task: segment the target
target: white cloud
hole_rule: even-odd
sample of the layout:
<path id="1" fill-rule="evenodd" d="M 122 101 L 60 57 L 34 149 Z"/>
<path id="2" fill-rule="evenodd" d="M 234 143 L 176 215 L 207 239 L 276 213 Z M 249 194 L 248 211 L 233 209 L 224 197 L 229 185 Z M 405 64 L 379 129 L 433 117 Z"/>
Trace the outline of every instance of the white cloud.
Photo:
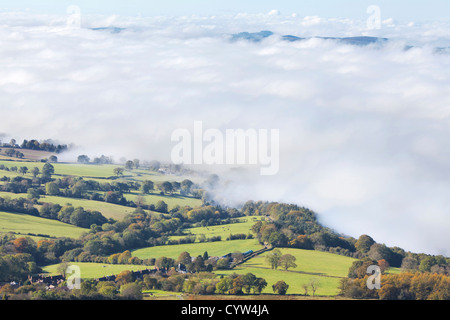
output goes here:
<path id="1" fill-rule="evenodd" d="M 0 108 L 2 114 L 2 132 L 19 139 L 52 138 L 75 143 L 91 156 L 108 155 L 170 160 L 170 133 L 177 128 L 191 129 L 195 120 L 202 120 L 207 128 L 280 128 L 281 155 L 280 173 L 270 178 L 251 174 L 225 175 L 235 181 L 220 195 L 230 201 L 253 199 L 296 202 L 317 211 L 326 224 L 354 236 L 369 232 L 377 241 L 401 246 L 409 250 L 448 253 L 450 219 L 448 215 L 449 161 L 450 64 L 447 55 L 435 54 L 432 49 L 437 44 L 448 43 L 449 26 L 444 24 L 415 25 L 395 25 L 373 31 L 367 31 L 365 22 L 297 16 L 243 14 L 232 16 L 168 18 L 139 18 L 83 16 L 82 30 L 65 28 L 65 17 L 32 15 L 25 13 L 1 14 L 0 41 Z M 354 36 L 366 33 L 395 39 L 383 48 L 347 46 L 330 40 L 313 39 L 300 42 L 281 41 L 278 35 L 289 34 L 300 36 Z M 277 34 L 260 43 L 228 42 L 229 35 L 235 32 L 272 30 Z M 126 28 L 119 33 L 88 30 L 102 26 Z M 406 51 L 402 48 L 409 43 L 422 46 Z"/>

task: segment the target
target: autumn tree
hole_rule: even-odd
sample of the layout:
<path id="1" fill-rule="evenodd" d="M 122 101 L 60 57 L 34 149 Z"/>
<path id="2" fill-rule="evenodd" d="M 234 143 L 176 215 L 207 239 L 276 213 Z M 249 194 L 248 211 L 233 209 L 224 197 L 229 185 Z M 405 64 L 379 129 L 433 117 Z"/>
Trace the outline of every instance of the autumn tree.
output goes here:
<path id="1" fill-rule="evenodd" d="M 77 159 L 78 164 L 79 163 L 86 164 L 90 162 L 90 158 L 86 155 L 79 155 Z"/>
<path id="2" fill-rule="evenodd" d="M 260 294 L 262 291 L 267 285 L 266 279 L 259 277 L 255 279 L 253 287 L 255 293 Z"/>
<path id="3" fill-rule="evenodd" d="M 149 180 L 145 180 L 142 185 L 142 192 L 145 194 L 149 194 L 150 192 L 154 190 L 154 184 L 153 182 Z"/>
<path id="4" fill-rule="evenodd" d="M 273 249 L 266 257 L 266 261 L 270 264 L 272 269 L 276 270 L 278 268 L 282 254 L 280 250 L 278 249 Z"/>
<path id="5" fill-rule="evenodd" d="M 285 254 L 280 257 L 279 263 L 282 268 L 286 271 L 289 269 L 287 268 L 296 268 L 297 266 L 296 262 L 295 264 L 296 259 L 293 255 L 289 254 Z"/>
<path id="6" fill-rule="evenodd" d="M 45 187 L 46 187 L 46 194 L 51 196 L 55 196 L 59 195 L 60 191 L 60 190 L 57 184 L 53 182 L 48 182 Z"/>
<path id="7" fill-rule="evenodd" d="M 216 292 L 219 294 L 225 294 L 229 292 L 229 290 L 231 290 L 233 286 L 233 280 L 229 277 L 223 277 L 216 285 Z"/>
<path id="8" fill-rule="evenodd" d="M 360 236 L 355 244 L 356 249 L 360 252 L 364 254 L 368 253 L 368 252 L 373 244 L 375 244 L 375 241 L 369 236 L 365 234 L 364 234 Z"/>
<path id="9" fill-rule="evenodd" d="M 169 269 L 174 266 L 175 261 L 174 260 L 174 259 L 166 257 L 163 256 L 163 257 L 158 258 L 155 262 L 156 267 L 160 269 L 162 268 Z"/>
<path id="10" fill-rule="evenodd" d="M 120 167 L 118 167 L 113 170 L 113 171 L 116 176 L 122 176 L 124 172 L 124 169 Z"/>
<path id="11" fill-rule="evenodd" d="M 33 167 L 35 168 L 31 169 L 31 174 L 34 175 L 32 176 L 36 178 L 40 173 L 40 171 L 38 167 Z"/>
<path id="12" fill-rule="evenodd" d="M 132 300 L 142 300 L 143 296 L 142 291 L 142 289 L 140 285 L 136 283 L 127 283 L 123 285 L 122 285 L 120 289 L 120 295 L 123 299 Z"/>
<path id="13" fill-rule="evenodd" d="M 116 276 L 116 282 L 121 286 L 125 284 L 134 282 L 134 276 L 132 272 L 128 270 L 125 270 L 121 272 Z"/>
<path id="14" fill-rule="evenodd" d="M 256 276 L 255 275 L 251 273 L 246 273 L 242 278 L 243 282 L 243 289 L 248 295 L 254 286 L 256 280 Z"/>
<path id="15" fill-rule="evenodd" d="M 57 269 L 58 273 L 64 277 L 65 279 L 67 271 L 67 270 L 70 265 L 70 263 L 66 262 L 62 262 L 58 265 Z"/>
<path id="16" fill-rule="evenodd" d="M 132 256 L 130 251 L 128 250 L 126 250 L 118 256 L 117 262 L 120 264 L 128 264 Z"/>
<path id="17" fill-rule="evenodd" d="M 156 203 L 155 207 L 155 211 L 163 213 L 167 213 L 168 211 L 168 206 L 164 201 L 160 200 Z"/>
<path id="18" fill-rule="evenodd" d="M 42 175 L 47 177 L 51 177 L 55 172 L 54 166 L 51 164 L 50 163 L 46 163 L 43 167 L 42 171 Z"/>
<path id="19" fill-rule="evenodd" d="M 285 282 L 282 280 L 280 280 L 272 286 L 274 293 L 281 295 L 285 295 L 289 287 L 289 285 Z"/>
<path id="20" fill-rule="evenodd" d="M 13 242 L 14 247 L 17 253 L 32 253 L 34 252 L 36 247 L 35 243 L 31 238 L 27 237 L 18 237 L 20 238 L 16 238 Z"/>
<path id="21" fill-rule="evenodd" d="M 158 185 L 158 189 L 162 191 L 160 192 L 167 193 L 173 193 L 173 186 L 170 182 L 166 181 L 164 181 Z"/>
<path id="22" fill-rule="evenodd" d="M 134 165 L 133 161 L 129 160 L 125 162 L 125 168 L 128 170 L 132 170 L 134 166 Z"/>
<path id="23" fill-rule="evenodd" d="M 176 264 L 181 264 L 185 266 L 187 266 L 192 263 L 192 259 L 191 255 L 187 252 L 186 251 L 181 253 L 176 261 Z"/>

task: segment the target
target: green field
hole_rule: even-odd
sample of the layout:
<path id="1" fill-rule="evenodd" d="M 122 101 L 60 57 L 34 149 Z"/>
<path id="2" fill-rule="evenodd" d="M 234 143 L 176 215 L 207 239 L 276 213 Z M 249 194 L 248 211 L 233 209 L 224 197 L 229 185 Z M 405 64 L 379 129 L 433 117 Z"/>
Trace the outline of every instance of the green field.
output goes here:
<path id="1" fill-rule="evenodd" d="M 188 235 L 199 235 L 204 234 L 207 239 L 214 236 L 220 236 L 224 242 L 230 234 L 246 234 L 244 235 L 252 234 L 251 228 L 257 221 L 261 220 L 261 217 L 245 217 L 237 219 L 237 223 L 228 224 L 202 227 L 198 227 L 186 229 L 183 230 L 186 235 L 180 236 L 173 236 L 169 238 L 174 240 L 186 237 Z M 198 236 L 195 242 L 199 241 Z"/>
<path id="2" fill-rule="evenodd" d="M 262 293 L 273 293 L 271 286 L 279 280 L 284 280 L 289 286 L 288 294 L 304 294 L 304 290 L 302 286 L 309 283 L 312 279 L 316 279 L 319 283 L 319 288 L 316 292 L 317 295 L 336 295 L 338 292 L 338 287 L 340 279 L 348 274 L 348 270 L 355 259 L 326 252 L 307 250 L 284 248 L 280 249 L 283 254 L 292 254 L 296 259 L 297 267 L 285 271 L 280 268 L 274 271 L 266 260 L 266 256 L 271 252 L 266 252 L 238 266 L 232 270 L 220 271 L 215 272 L 218 274 L 228 275 L 235 272 L 239 274 L 252 273 L 259 277 L 263 277 L 267 281 L 269 285 Z"/>
<path id="3" fill-rule="evenodd" d="M 96 201 L 84 199 L 78 199 L 70 198 L 55 196 L 44 196 L 39 199 L 39 202 L 45 202 L 58 204 L 62 206 L 69 204 L 75 207 L 82 207 L 86 210 L 98 211 L 101 212 L 104 217 L 119 220 L 123 219 L 126 215 L 135 211 L 135 208 L 118 205 L 101 201 Z"/>
<path id="4" fill-rule="evenodd" d="M 98 211 L 102 213 L 103 216 L 117 220 L 121 220 L 128 214 L 135 212 L 136 208 L 113 204 L 102 201 L 97 201 L 85 199 L 80 199 L 55 196 L 42 196 L 39 200 L 40 203 L 52 203 L 64 206 L 70 204 L 75 207 L 82 207 L 86 210 Z M 157 199 L 165 201 L 169 206 L 169 210 L 174 204 L 185 205 L 201 205 L 201 200 L 189 198 L 185 202 L 182 198 L 163 197 L 161 196 Z M 27 198 L 27 193 L 17 194 L 5 192 L 0 192 L 0 197 L 10 197 L 11 199 L 22 198 Z M 138 197 L 128 196 L 131 194 L 124 194 L 127 199 L 131 200 Z M 153 203 L 156 204 L 156 202 L 148 202 L 149 204 Z M 160 214 L 155 212 L 154 212 L 154 214 Z"/>
<path id="5" fill-rule="evenodd" d="M 143 290 L 144 298 L 144 300 L 184 300 L 184 294 L 182 293 L 165 291 L 161 290 Z"/>
<path id="6" fill-rule="evenodd" d="M 154 194 L 141 194 L 137 192 L 131 192 L 129 193 L 124 193 L 125 198 L 135 202 L 140 195 L 144 200 L 147 205 L 151 204 L 155 204 L 159 201 L 164 201 L 168 206 L 169 210 L 173 208 L 174 206 L 179 205 L 180 207 L 189 206 L 193 208 L 203 205 L 201 199 L 197 199 L 192 197 L 187 196 L 183 196 L 179 194 L 175 193 L 171 195 L 161 195 L 156 193 Z"/>
<path id="7" fill-rule="evenodd" d="M 38 201 L 43 203 L 45 202 L 57 204 L 64 206 L 70 204 L 75 207 L 82 207 L 86 210 L 98 211 L 102 213 L 106 218 L 112 218 L 117 220 L 121 220 L 125 215 L 133 212 L 135 208 L 112 204 L 101 201 L 96 201 L 84 199 L 80 199 L 70 198 L 55 196 L 42 196 Z M 27 198 L 27 194 L 16 194 L 4 192 L 0 192 L 0 197 L 10 197 L 11 199 L 20 198 Z"/>
<path id="8" fill-rule="evenodd" d="M 79 238 L 82 233 L 89 231 L 89 230 L 63 223 L 59 221 L 41 218 L 28 215 L 4 212 L 0 212 L 0 233 L 13 232 L 23 235 L 29 234 L 27 233 L 48 235 L 54 237 L 66 237 Z"/>
<path id="9" fill-rule="evenodd" d="M 153 269 L 153 267 L 148 267 L 140 265 L 115 265 L 96 263 L 88 263 L 74 262 L 69 264 L 80 267 L 81 275 L 81 279 L 91 279 L 100 278 L 106 276 L 116 275 L 123 271 L 127 270 L 132 271 L 136 271 L 143 270 L 148 268 Z M 59 264 L 53 264 L 55 265 L 50 265 L 43 268 L 43 271 L 51 275 L 59 275 L 58 268 Z"/>
<path id="10" fill-rule="evenodd" d="M 265 279 L 268 285 L 262 292 L 268 294 L 273 292 L 272 285 L 281 280 L 285 281 L 290 286 L 286 294 L 304 294 L 305 292 L 302 286 L 307 285 L 314 279 L 317 279 L 319 284 L 315 294 L 319 296 L 333 296 L 338 294 L 339 292 L 338 288 L 340 279 L 338 278 L 325 277 L 299 273 L 290 271 L 275 270 L 249 267 L 238 267 L 232 270 L 225 270 L 217 271 L 216 274 L 226 276 L 234 273 L 241 274 L 252 273 L 257 277 L 261 277 Z M 308 290 L 308 294 L 312 294 L 310 287 Z"/>
<path id="11" fill-rule="evenodd" d="M 348 257 L 331 253 L 313 250 L 306 250 L 290 248 L 280 248 L 282 254 L 292 254 L 296 259 L 297 267 L 289 270 L 313 274 L 320 276 L 326 276 L 343 277 L 347 276 L 349 268 L 355 259 Z M 270 269 L 270 266 L 266 260 L 266 256 L 270 253 L 266 252 L 257 257 L 254 258 L 244 264 L 247 267 L 266 268 Z"/>
<path id="12" fill-rule="evenodd" d="M 83 164 L 61 163 L 52 163 L 55 169 L 55 175 L 79 176 L 84 177 L 90 177 L 105 178 L 109 177 L 114 176 L 113 169 L 119 166 L 115 165 L 95 165 Z M 25 161 L 0 161 L 0 164 L 2 164 L 6 167 L 10 168 L 13 166 L 19 167 L 26 166 L 30 170 L 35 167 L 38 167 L 41 171 L 45 163 L 41 162 Z M 26 175 L 31 176 L 31 173 Z"/>
<path id="13" fill-rule="evenodd" d="M 55 176 L 78 176 L 95 180 L 99 182 L 105 182 L 109 178 L 114 177 L 115 181 L 138 181 L 150 180 L 156 183 L 166 181 L 176 181 L 180 182 L 185 179 L 189 179 L 196 183 L 204 181 L 204 178 L 193 176 L 189 176 L 167 175 L 160 173 L 142 169 L 136 169 L 129 171 L 124 171 L 124 177 L 116 178 L 113 170 L 118 167 L 123 167 L 122 165 L 110 164 L 101 165 L 97 164 L 62 163 L 52 163 L 55 169 Z M 0 159 L 0 163 L 9 168 L 25 166 L 30 170 L 34 167 L 38 167 L 41 171 L 45 163 L 38 161 L 20 160 L 14 159 L 14 161 L 7 161 Z M 30 172 L 24 176 L 31 177 Z M 0 171 L 0 173 L 8 171 Z M 17 175 L 21 174 L 13 173 Z"/>
<path id="14" fill-rule="evenodd" d="M 209 242 L 175 245 L 159 246 L 151 247 L 135 250 L 131 254 L 141 259 L 156 258 L 163 256 L 176 259 L 183 251 L 189 252 L 191 256 L 203 255 L 206 250 L 210 256 L 222 256 L 229 253 L 238 252 L 244 252 L 250 250 L 256 251 L 263 248 L 256 239 L 250 239 L 248 240 L 237 240 L 229 241 Z"/>
<path id="15" fill-rule="evenodd" d="M 15 149 L 20 151 L 24 156 L 25 159 L 36 161 L 46 158 L 48 158 L 53 155 L 57 154 L 45 151 L 35 150 L 23 149 L 19 149 L 15 148 Z M 19 161 L 19 159 L 14 157 L 10 157 L 5 155 L 6 151 L 10 148 L 3 148 L 0 152 L 0 159 L 10 160 L 15 161 Z"/>
<path id="16" fill-rule="evenodd" d="M 125 171 L 124 176 L 118 179 L 115 178 L 113 170 L 120 165 L 103 165 L 83 164 L 61 163 L 53 163 L 55 170 L 54 178 L 65 176 L 77 176 L 82 177 L 88 180 L 94 180 L 102 183 L 118 181 L 127 182 L 134 181 L 141 182 L 145 180 L 150 180 L 156 183 L 164 181 L 181 181 L 189 177 L 162 174 L 145 170 L 139 170 Z M 74 206 L 80 206 L 88 210 L 95 210 L 99 211 L 107 218 L 119 219 L 123 218 L 126 214 L 134 211 L 133 208 L 111 204 L 100 201 L 89 201 L 89 200 L 47 196 L 40 201 L 46 201 L 63 205 L 70 203 Z M 178 193 L 170 195 L 161 195 L 156 191 L 152 194 L 143 195 L 136 191 L 128 193 L 123 193 L 126 199 L 132 201 L 136 201 L 139 196 L 143 198 L 146 205 L 155 204 L 162 199 L 168 206 L 169 210 L 178 205 L 183 206 L 197 207 L 202 205 L 202 200 L 188 196 L 183 196 Z M 37 167 L 42 171 L 44 163 L 40 162 L 24 161 L 0 161 L 4 166 L 10 168 L 14 166 L 19 167 L 26 166 L 30 171 L 33 167 Z M 0 177 L 5 176 L 11 178 L 18 176 L 23 176 L 27 178 L 32 178 L 31 172 L 24 175 L 16 172 L 0 170 Z M 17 195 L 0 192 L 0 196 L 10 196 L 11 198 L 24 197 L 26 198 L 26 194 Z M 200 181 L 200 178 L 194 177 L 191 181 Z M 98 194 L 103 192 L 96 191 Z M 107 179 L 112 177 L 115 179 Z"/>
<path id="17" fill-rule="evenodd" d="M 279 250 L 284 254 L 292 254 L 296 259 L 297 268 L 272 270 L 265 257 L 271 252 L 266 252 L 247 261 L 231 270 L 219 270 L 214 273 L 221 275 L 252 273 L 267 280 L 268 286 L 262 293 L 273 294 L 272 285 L 281 279 L 290 285 L 287 294 L 305 294 L 304 285 L 308 285 L 314 278 L 318 283 L 317 296 L 333 296 L 337 294 L 340 278 L 347 276 L 349 268 L 355 259 L 326 252 L 284 248 Z M 220 256 L 235 252 L 256 251 L 263 248 L 256 239 L 236 240 L 226 241 L 230 234 L 250 234 L 252 226 L 264 217 L 240 217 L 237 223 L 184 229 L 185 236 L 170 236 L 171 241 L 191 235 L 197 235 L 196 242 L 191 244 L 171 245 L 142 248 L 133 251 L 132 255 L 141 259 L 156 258 L 164 256 L 177 259 L 180 253 L 187 251 L 192 256 L 203 255 L 205 251 L 211 256 Z M 113 169 L 122 165 L 92 165 L 61 163 L 53 163 L 55 170 L 54 178 L 65 176 L 79 176 L 102 183 L 106 182 L 121 181 L 125 182 L 150 180 L 156 183 L 164 181 L 181 181 L 187 178 L 195 182 L 201 182 L 204 178 L 166 175 L 141 169 L 124 172 L 123 177 L 108 179 L 114 176 Z M 68 237 L 77 238 L 87 230 L 57 221 L 26 215 L 0 212 L 0 232 L 14 232 L 21 235 L 34 234 L 43 234 L 55 237 Z M 89 210 L 99 211 L 107 218 L 112 218 L 120 221 L 125 215 L 133 212 L 135 208 L 98 201 L 52 196 L 41 196 L 39 203 L 49 202 L 63 206 L 69 204 Z M 171 195 L 161 195 L 156 190 L 153 194 L 143 195 L 136 191 L 123 194 L 127 200 L 136 201 L 140 196 L 147 205 L 163 200 L 170 209 L 177 205 L 195 207 L 203 205 L 201 200 L 175 193 Z M 119 273 L 124 270 L 143 270 L 146 266 L 128 265 L 114 265 L 94 263 L 73 263 L 81 268 L 82 279 L 96 278 Z M 0 159 L 0 163 L 8 167 L 15 167 L 27 166 L 30 170 L 37 166 L 41 171 L 44 163 L 25 161 L 5 161 Z M 179 298 L 176 293 L 153 291 L 153 297 Z M 199 242 L 199 234 L 209 238 L 219 235 L 223 241 L 213 242 Z M 16 194 L 0 192 L 0 197 L 27 198 L 27 194 Z M 5 176 L 9 177 L 22 176 L 20 173 L 0 170 L 0 177 Z M 44 271 L 50 274 L 57 274 L 58 265 L 45 266 Z M 397 273 L 399 269 L 391 269 L 390 272 Z M 31 179 L 32 175 L 29 173 L 24 176 Z"/>

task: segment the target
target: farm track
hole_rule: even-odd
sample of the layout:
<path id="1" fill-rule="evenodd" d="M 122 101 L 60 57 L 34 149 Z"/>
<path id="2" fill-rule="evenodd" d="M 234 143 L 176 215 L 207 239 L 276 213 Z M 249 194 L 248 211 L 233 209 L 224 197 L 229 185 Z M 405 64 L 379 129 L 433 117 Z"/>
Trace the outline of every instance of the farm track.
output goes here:
<path id="1" fill-rule="evenodd" d="M 261 249 L 257 251 L 256 251 L 247 257 L 243 259 L 243 260 L 236 263 L 232 263 L 230 266 L 230 269 L 232 269 L 239 265 L 244 263 L 257 256 L 265 252 L 273 250 L 273 247 L 267 248 L 268 247 Z"/>

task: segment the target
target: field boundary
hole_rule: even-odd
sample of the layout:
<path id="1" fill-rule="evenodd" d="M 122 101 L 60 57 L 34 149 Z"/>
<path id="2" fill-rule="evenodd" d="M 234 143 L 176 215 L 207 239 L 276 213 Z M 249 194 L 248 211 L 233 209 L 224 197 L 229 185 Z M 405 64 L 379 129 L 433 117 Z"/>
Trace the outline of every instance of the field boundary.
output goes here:
<path id="1" fill-rule="evenodd" d="M 238 262 L 230 264 L 229 270 L 230 269 L 232 269 L 239 265 L 244 263 L 253 258 L 265 252 L 266 252 L 270 251 L 274 249 L 274 247 L 267 247 L 263 248 L 254 252 L 246 257 L 242 260 Z"/>

